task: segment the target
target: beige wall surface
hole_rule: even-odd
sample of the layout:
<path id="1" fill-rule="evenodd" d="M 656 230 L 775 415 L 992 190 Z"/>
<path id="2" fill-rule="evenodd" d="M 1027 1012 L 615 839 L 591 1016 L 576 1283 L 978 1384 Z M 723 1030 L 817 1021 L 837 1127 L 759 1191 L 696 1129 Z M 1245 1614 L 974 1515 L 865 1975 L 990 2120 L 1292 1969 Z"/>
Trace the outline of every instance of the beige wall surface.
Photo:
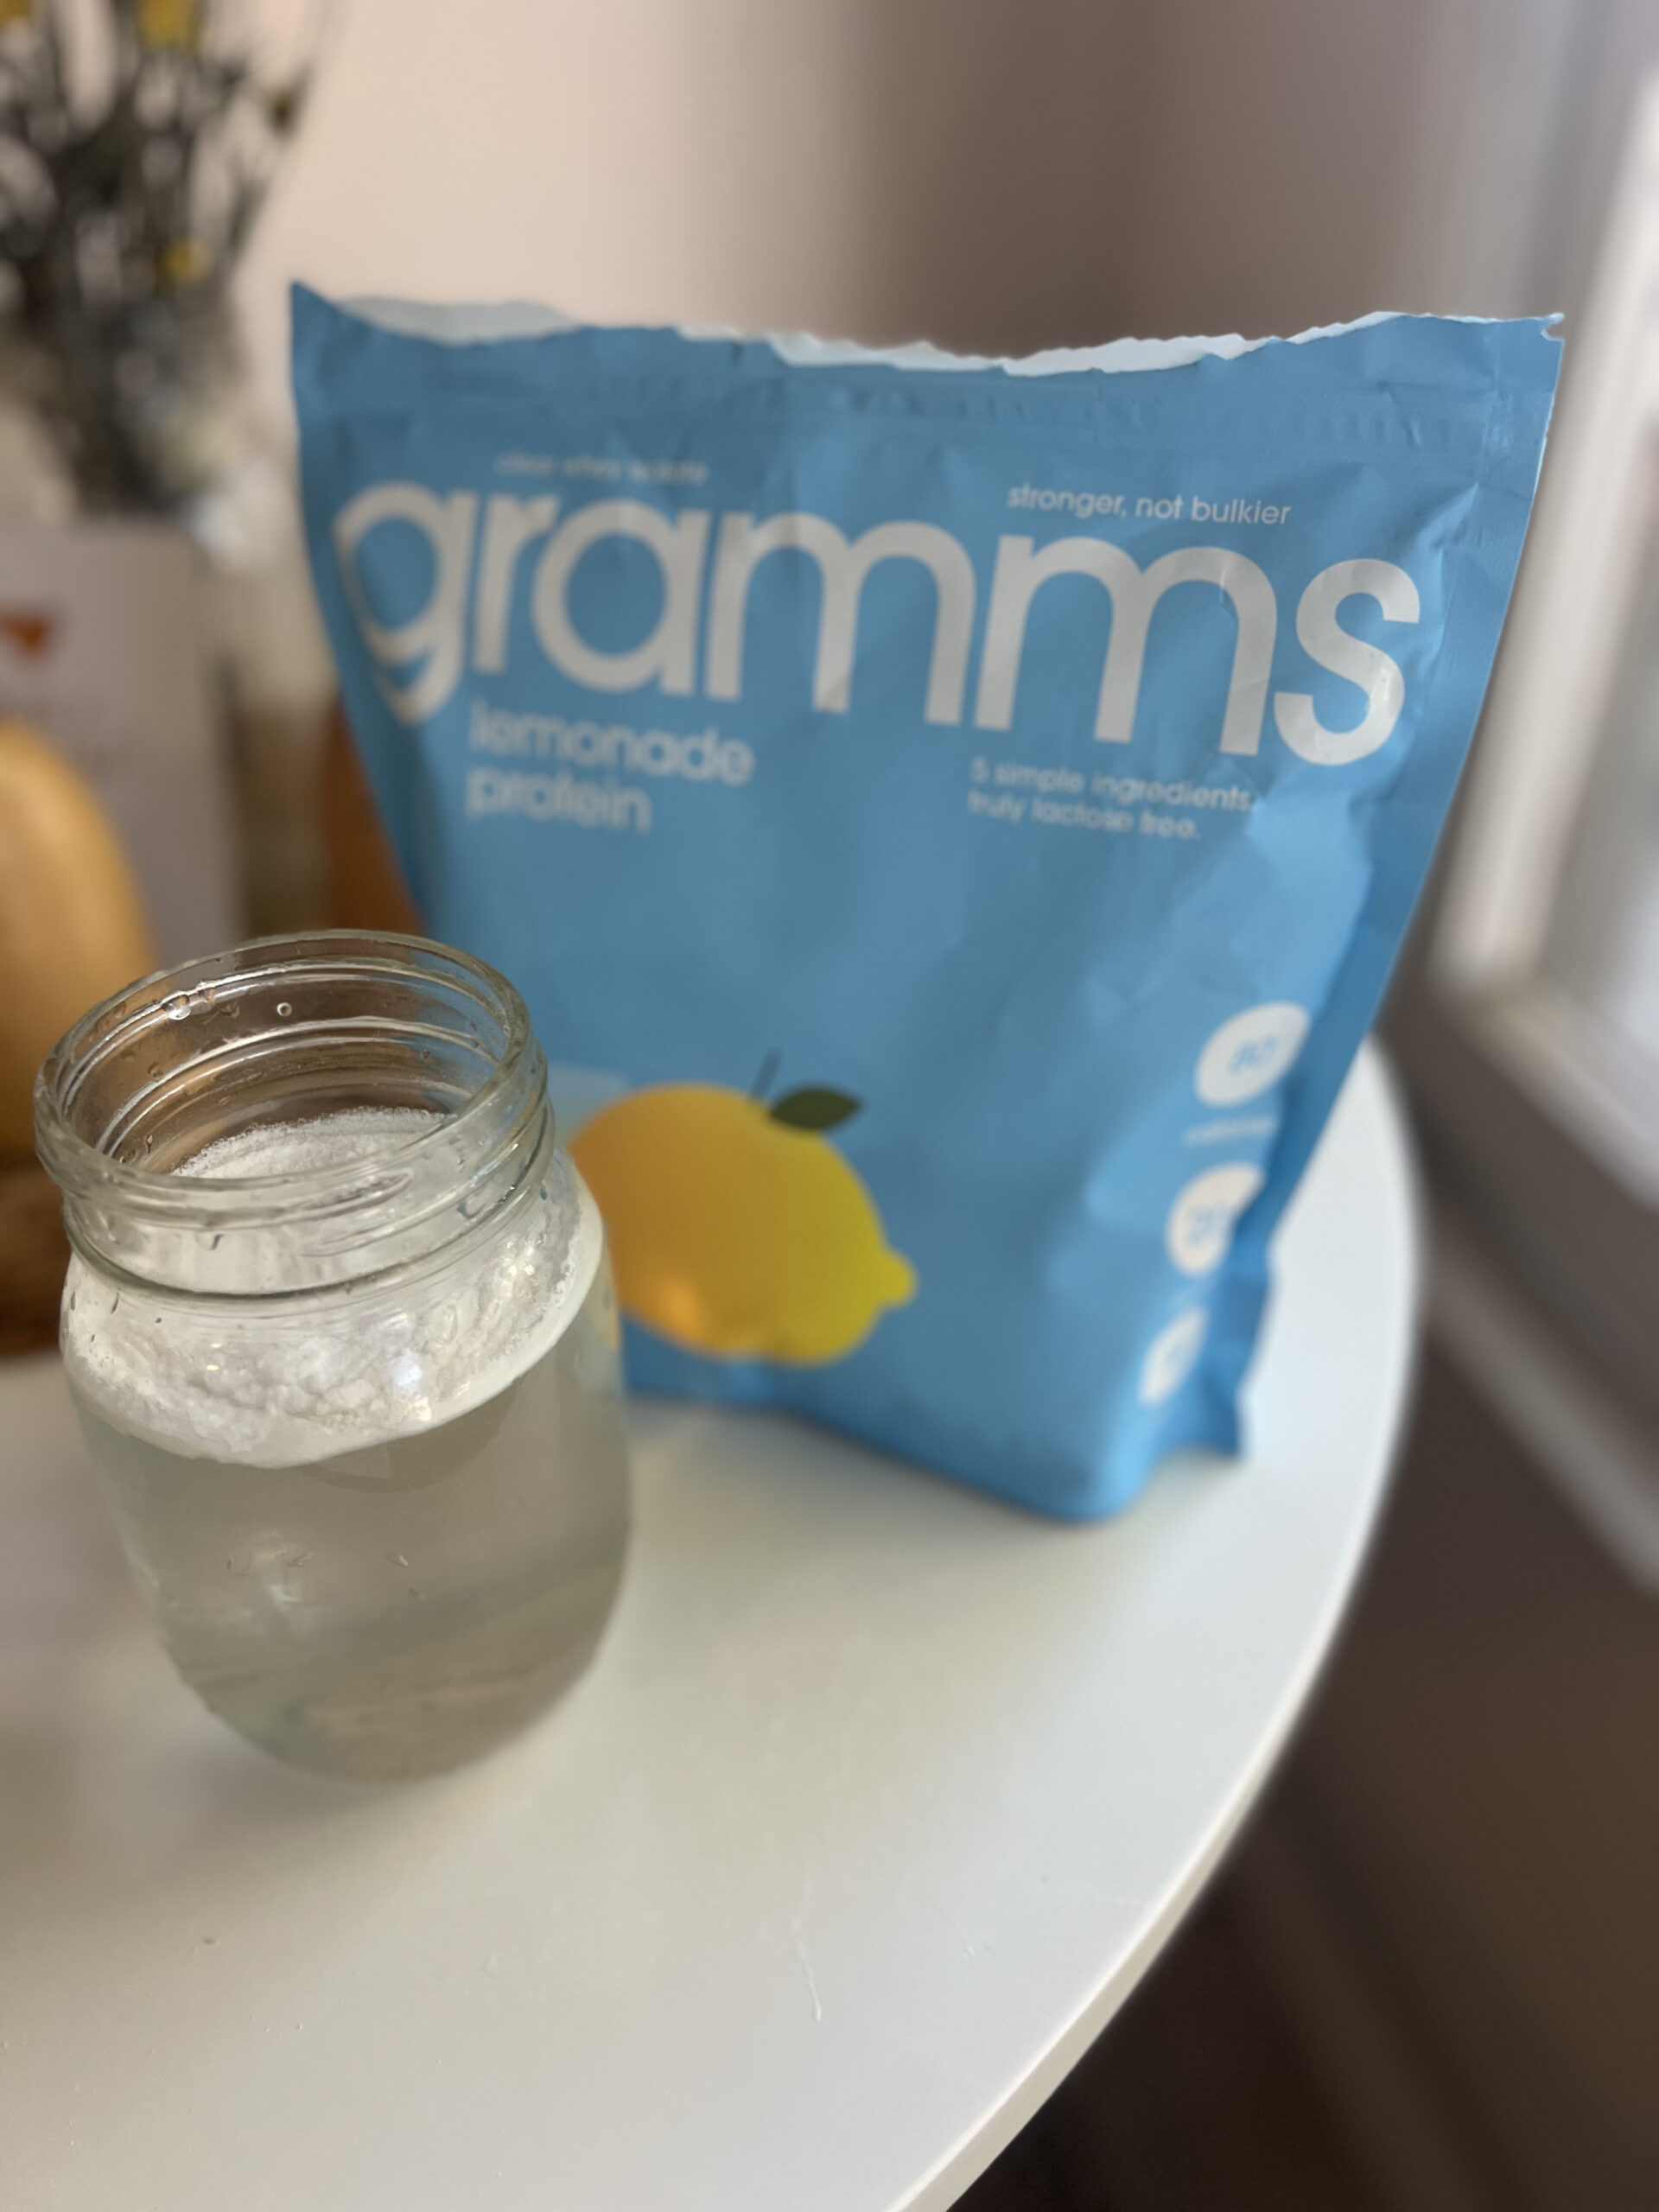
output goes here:
<path id="1" fill-rule="evenodd" d="M 1571 303 L 1574 199 L 1560 183 L 1594 171 L 1638 49 L 1655 41 L 1653 0 L 343 0 L 307 128 L 254 243 L 242 288 L 260 386 L 282 403 L 289 276 L 336 292 L 550 301 L 594 319 L 684 319 L 1006 351 L 1135 333 L 1288 331 L 1389 306 L 1509 313 Z"/>
<path id="2" fill-rule="evenodd" d="M 1432 0 L 1273 0 L 1243 7 L 1216 0 L 472 0 L 463 11 L 432 0 L 349 0 L 332 41 L 307 130 L 254 245 L 243 289 L 262 379 L 280 379 L 285 278 L 297 274 L 327 289 L 445 297 L 550 299 L 599 319 L 686 318 L 1007 349 L 1200 326 L 1264 330 L 1338 318 L 1370 308 L 1414 48 L 1400 28 Z"/>

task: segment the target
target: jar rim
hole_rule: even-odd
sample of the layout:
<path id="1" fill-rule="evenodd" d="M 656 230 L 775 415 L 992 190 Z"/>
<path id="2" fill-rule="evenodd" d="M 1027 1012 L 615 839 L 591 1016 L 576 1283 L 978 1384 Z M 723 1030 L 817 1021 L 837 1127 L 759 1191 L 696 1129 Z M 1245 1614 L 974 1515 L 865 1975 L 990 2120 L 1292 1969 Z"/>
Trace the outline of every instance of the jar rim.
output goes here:
<path id="1" fill-rule="evenodd" d="M 501 1122 L 519 1120 L 527 1061 L 541 1059 L 525 1003 L 512 982 L 487 963 L 435 940 L 389 931 L 321 930 L 263 937 L 142 976 L 86 1011 L 48 1052 L 36 1077 L 34 1096 L 36 1152 L 67 1198 L 202 1228 L 251 1228 L 342 1216 L 395 1195 L 443 1159 L 453 1161 L 475 1132 L 481 1145 Z M 72 1118 L 77 1095 L 101 1062 L 148 1027 L 212 1006 L 219 991 L 270 982 L 283 973 L 320 982 L 332 969 L 371 979 L 378 973 L 416 982 L 423 976 L 461 992 L 499 1027 L 503 1044 L 487 1075 L 461 1104 L 416 1135 L 398 1137 L 352 1161 L 252 1176 L 203 1176 L 125 1160 L 80 1132 Z"/>

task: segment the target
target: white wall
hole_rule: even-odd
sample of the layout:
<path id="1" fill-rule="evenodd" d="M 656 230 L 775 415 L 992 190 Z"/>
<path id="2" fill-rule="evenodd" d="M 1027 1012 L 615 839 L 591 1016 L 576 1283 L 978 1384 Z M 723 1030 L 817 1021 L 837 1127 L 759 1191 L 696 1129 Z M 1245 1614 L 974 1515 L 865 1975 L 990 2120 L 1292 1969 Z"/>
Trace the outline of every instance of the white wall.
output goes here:
<path id="1" fill-rule="evenodd" d="M 594 318 L 703 320 L 1020 350 L 1045 342 L 1198 327 L 1292 328 L 1377 306 L 1431 16 L 1465 0 L 346 0 L 302 143 L 257 238 L 243 287 L 262 384 L 281 389 L 288 276 L 337 291 L 552 300 Z"/>
<path id="2" fill-rule="evenodd" d="M 251 343 L 264 381 L 281 372 L 286 279 L 298 275 L 326 289 L 442 298 L 547 300 L 595 319 L 691 319 L 851 327 L 860 324 L 869 245 L 883 232 L 878 181 L 861 147 L 865 9 L 763 0 L 346 0 L 299 148 L 255 240 L 242 285 Z"/>
<path id="3" fill-rule="evenodd" d="M 687 319 L 1014 351 L 1136 332 L 1291 330 L 1388 306 L 1503 314 L 1573 306 L 1592 251 L 1630 86 L 1659 49 L 1659 0 L 342 0 L 309 120 L 255 241 L 242 286 L 261 389 L 280 403 L 285 391 L 286 279 L 297 274 L 330 291 L 552 301 L 597 319 Z"/>

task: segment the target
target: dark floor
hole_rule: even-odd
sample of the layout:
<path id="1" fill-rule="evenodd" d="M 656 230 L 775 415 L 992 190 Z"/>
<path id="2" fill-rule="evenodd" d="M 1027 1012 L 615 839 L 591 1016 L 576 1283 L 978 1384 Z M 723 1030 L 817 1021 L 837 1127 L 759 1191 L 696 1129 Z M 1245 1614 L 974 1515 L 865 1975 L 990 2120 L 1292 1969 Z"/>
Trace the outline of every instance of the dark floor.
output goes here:
<path id="1" fill-rule="evenodd" d="M 1430 1352 L 1389 1514 L 1347 1632 L 1307 1723 L 1259 1816 L 1177 1942 L 1061 2089 L 965 2198 L 967 2212 L 1659 2212 L 1659 1605 L 1638 1594 L 1586 1537 L 1499 1421 L 1450 1365 Z"/>
<path id="2" fill-rule="evenodd" d="M 1309 2064 L 1299 2031 L 1274 1990 L 1235 1884 L 1224 1878 L 1117 2020 L 1030 2125 L 960 2203 L 976 2212 L 1159 2212 L 1224 2208 L 1236 2212 L 1383 2212 Z"/>

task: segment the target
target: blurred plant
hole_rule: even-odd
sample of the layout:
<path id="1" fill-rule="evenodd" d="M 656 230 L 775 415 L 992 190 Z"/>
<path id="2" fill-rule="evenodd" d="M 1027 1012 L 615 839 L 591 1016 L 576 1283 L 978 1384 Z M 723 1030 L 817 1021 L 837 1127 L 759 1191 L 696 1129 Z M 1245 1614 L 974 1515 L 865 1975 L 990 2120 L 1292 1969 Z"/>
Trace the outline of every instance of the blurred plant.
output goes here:
<path id="1" fill-rule="evenodd" d="M 202 489 L 219 465 L 220 404 L 236 361 L 229 283 L 283 144 L 296 127 L 310 74 L 304 59 L 279 76 L 263 71 L 238 0 L 0 0 L 0 378 L 38 411 L 86 509 L 176 512 Z"/>

